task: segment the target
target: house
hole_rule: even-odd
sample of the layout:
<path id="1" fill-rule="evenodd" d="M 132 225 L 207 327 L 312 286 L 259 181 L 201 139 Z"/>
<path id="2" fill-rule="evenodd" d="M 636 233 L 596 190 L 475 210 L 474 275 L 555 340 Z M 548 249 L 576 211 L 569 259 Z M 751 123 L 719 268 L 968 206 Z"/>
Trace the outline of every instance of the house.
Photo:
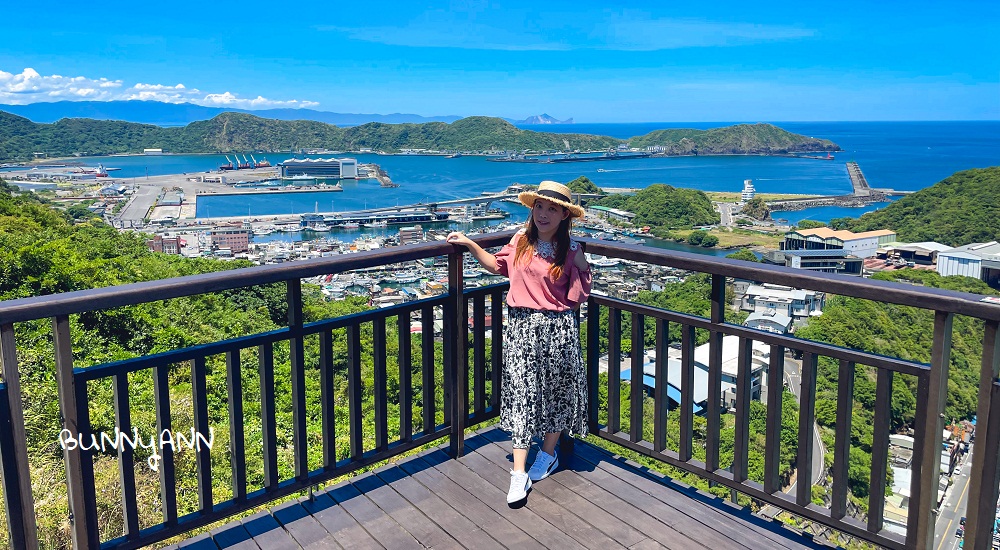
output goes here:
<path id="1" fill-rule="evenodd" d="M 787 286 L 766 283 L 761 285 L 752 284 L 748 286 L 740 305 L 741 310 L 764 314 L 771 312 L 789 317 L 794 321 L 803 320 L 811 316 L 821 315 L 825 300 L 825 294 L 821 292 L 795 289 Z"/>
<path id="2" fill-rule="evenodd" d="M 742 325 L 755 329 L 780 334 L 786 334 L 790 332 L 793 321 L 791 317 L 773 310 L 767 310 L 763 312 L 755 312 L 750 314 Z"/>

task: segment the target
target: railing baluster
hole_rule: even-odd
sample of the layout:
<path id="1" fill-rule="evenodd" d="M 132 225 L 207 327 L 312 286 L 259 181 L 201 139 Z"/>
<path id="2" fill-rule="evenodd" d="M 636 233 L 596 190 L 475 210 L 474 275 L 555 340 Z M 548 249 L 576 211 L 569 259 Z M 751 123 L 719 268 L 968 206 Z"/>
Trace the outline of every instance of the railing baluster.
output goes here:
<path id="1" fill-rule="evenodd" d="M 847 513 L 848 477 L 851 437 L 851 424 L 853 413 L 854 397 L 855 366 L 853 362 L 841 360 L 839 365 L 834 457 L 831 514 L 834 519 L 843 519 Z"/>
<path id="2" fill-rule="evenodd" d="M 643 336 L 644 322 L 644 315 L 633 313 L 631 317 L 632 326 L 631 331 L 630 410 L 630 440 L 634 442 L 642 440 L 643 436 L 643 407 L 645 394 L 643 381 L 644 367 L 644 340 Z"/>
<path id="3" fill-rule="evenodd" d="M 922 417 L 922 422 L 917 422 L 915 429 L 914 462 L 920 454 L 920 463 L 911 467 L 919 482 L 911 485 L 910 509 L 907 524 L 907 543 L 919 548 L 928 548 L 933 544 L 934 534 L 933 511 L 936 507 L 939 475 L 940 453 L 942 446 L 944 419 L 944 407 L 946 402 L 954 313 L 935 311 L 930 371 L 926 377 L 926 400 L 921 400 L 919 394 L 916 402 L 923 405 L 916 413 L 917 418 Z"/>
<path id="4" fill-rule="evenodd" d="M 193 408 L 194 438 L 197 442 L 199 434 L 207 438 L 210 430 L 208 415 L 207 392 L 207 366 L 205 357 L 197 357 L 191 361 L 191 380 L 193 396 Z M 199 502 L 199 511 L 204 512 L 211 512 L 214 506 L 212 486 L 211 459 L 210 449 L 199 442 L 196 447 L 196 464 L 197 490 Z"/>
<path id="5" fill-rule="evenodd" d="M 712 330 L 709 335 L 708 393 L 706 415 L 706 454 L 705 469 L 709 472 L 715 472 L 719 467 L 719 444 L 721 429 L 721 413 L 722 399 L 721 392 L 722 370 L 723 332 Z M 715 280 L 713 277 L 713 289 Z"/>
<path id="6" fill-rule="evenodd" d="M 486 407 L 485 390 L 485 373 L 486 369 L 485 350 L 485 294 L 477 294 L 473 299 L 473 405 L 474 414 L 482 414 Z"/>
<path id="7" fill-rule="evenodd" d="M 93 454 L 91 450 L 68 448 L 64 448 L 72 542 L 75 549 L 97 549 L 101 543 L 97 520 L 96 496 L 94 487 Z M 60 411 L 63 421 L 63 427 L 71 437 L 79 439 L 91 435 L 86 381 L 77 383 L 73 370 L 73 356 L 69 316 L 58 316 L 53 319 L 54 344 Z"/>
<path id="8" fill-rule="evenodd" d="M 457 458 L 464 454 L 464 434 L 468 419 L 468 305 L 463 288 L 463 263 L 464 253 L 460 250 L 448 255 L 449 296 L 450 300 L 445 310 L 444 321 L 444 340 L 446 344 L 444 385 L 444 404 L 451 430 L 449 445 L 449 452 L 452 457 Z"/>
<path id="9" fill-rule="evenodd" d="M 878 369 L 876 380 L 876 392 L 873 423 L 872 463 L 870 479 L 869 505 L 867 527 L 869 531 L 876 533 L 883 528 L 886 479 L 888 456 L 889 433 L 892 409 L 891 405 L 893 372 L 887 369 Z"/>
<path id="10" fill-rule="evenodd" d="M 653 450 L 657 452 L 663 451 L 666 447 L 667 433 L 667 423 L 669 411 L 669 404 L 667 392 L 669 356 L 667 341 L 669 332 L 669 324 L 667 320 L 656 318 L 655 323 L 655 343 L 654 418 Z"/>
<path id="11" fill-rule="evenodd" d="M 385 317 L 379 316 L 374 319 L 373 326 L 372 352 L 373 356 L 373 389 L 374 407 L 375 445 L 376 451 L 381 452 L 387 450 L 388 446 L 387 381 L 387 365 L 386 355 L 387 351 Z"/>
<path id="12" fill-rule="evenodd" d="M 694 385 L 694 353 L 696 337 L 695 327 L 687 325 L 682 325 L 681 386 L 679 439 L 678 459 L 686 463 L 692 459 L 693 453 Z"/>
<path id="13" fill-rule="evenodd" d="M 232 484 L 233 498 L 238 501 L 246 500 L 247 490 L 244 430 L 244 411 L 241 360 L 240 356 L 241 350 L 237 349 L 227 352 L 226 357 L 228 409 L 229 413 L 231 456 Z"/>
<path id="14" fill-rule="evenodd" d="M 491 296 L 491 364 L 490 375 L 491 387 L 489 405 L 494 414 L 499 414 L 500 400 L 500 395 L 502 380 L 503 354 L 503 292 L 495 289 Z"/>
<path id="15" fill-rule="evenodd" d="M 621 391 L 620 368 L 621 353 L 620 349 L 621 333 L 621 323 L 620 310 L 613 308 L 609 308 L 608 350 L 608 420 L 607 429 L 612 436 L 620 432 L 620 395 Z"/>
<path id="16" fill-rule="evenodd" d="M 162 514 L 164 523 L 169 527 L 175 525 L 178 517 L 176 491 L 176 479 L 174 459 L 174 449 L 172 445 L 163 445 L 160 451 L 161 457 L 159 463 L 160 498 L 162 503 Z M 172 433 L 172 426 L 170 402 L 170 364 L 165 364 L 154 367 L 153 378 L 157 436 L 161 438 L 164 433 Z"/>
<path id="17" fill-rule="evenodd" d="M 323 467 L 327 470 L 333 469 L 336 465 L 337 460 L 336 451 L 336 433 L 335 402 L 336 396 L 334 374 L 333 347 L 333 333 L 329 330 L 324 330 L 319 335 L 319 357 L 321 413 L 322 420 L 321 425 L 323 445 Z"/>
<path id="18" fill-rule="evenodd" d="M 975 452 L 977 459 L 971 463 L 969 494 L 965 541 L 965 547 L 971 550 L 984 550 L 990 547 L 995 513 L 994 506 L 1000 496 L 1000 472 L 997 465 L 997 457 L 1000 452 L 1000 398 L 996 381 L 1000 374 L 1000 322 L 988 321 L 984 325 L 983 349 L 978 397 Z"/>
<path id="19" fill-rule="evenodd" d="M 738 348 L 738 359 L 736 387 L 736 405 L 733 461 L 732 466 L 734 482 L 742 482 L 748 480 L 749 456 L 749 436 L 751 393 L 751 377 L 752 349 L 753 341 L 746 338 L 740 338 Z"/>
<path id="20" fill-rule="evenodd" d="M 291 390 L 292 422 L 293 426 L 292 435 L 294 458 L 295 479 L 302 480 L 308 476 L 308 451 L 304 353 L 304 342 L 302 334 L 303 319 L 302 304 L 301 279 L 296 278 L 286 281 L 286 290 L 288 309 L 288 323 L 290 334 L 289 342 Z"/>
<path id="21" fill-rule="evenodd" d="M 34 501 L 31 485 L 30 464 L 28 460 L 26 436 L 14 328 L 13 324 L 2 324 L 0 328 L 0 369 L 6 389 L 6 410 L 10 423 L 10 433 L 11 439 L 3 452 L 5 462 L 3 468 L 4 498 L 8 519 L 8 528 L 12 536 L 11 545 L 32 550 L 37 550 L 38 542 Z"/>
<path id="22" fill-rule="evenodd" d="M 272 491 L 278 489 L 278 474 L 276 432 L 275 391 L 274 376 L 273 345 L 269 343 L 258 346 L 258 368 L 260 384 L 260 389 L 262 428 L 264 483 L 265 490 Z"/>
<path id="23" fill-rule="evenodd" d="M 124 521 L 125 535 L 128 540 L 133 541 L 139 537 L 139 526 L 135 475 L 134 446 L 126 444 L 122 437 L 118 442 L 119 479 L 121 488 L 121 502 L 124 513 Z M 127 437 L 131 440 L 133 436 L 130 411 L 128 374 L 124 373 L 113 376 L 113 396 L 116 425 L 123 436 Z"/>
<path id="24" fill-rule="evenodd" d="M 764 489 L 766 493 L 774 493 L 781 490 L 780 467 L 780 454 L 782 419 L 782 401 L 784 373 L 784 346 L 771 345 L 768 373 L 769 386 L 767 394 L 767 415 L 765 441 L 765 456 Z"/>
<path id="25" fill-rule="evenodd" d="M 363 443 L 363 425 L 361 363 L 360 327 L 356 325 L 346 327 L 347 335 L 348 359 L 347 364 L 350 438 L 350 456 L 352 460 L 359 459 L 364 452 Z"/>
<path id="26" fill-rule="evenodd" d="M 587 366 L 588 416 L 589 432 L 596 434 L 599 430 L 599 398 L 598 387 L 599 383 L 600 357 L 599 337 L 600 331 L 600 307 L 592 296 L 588 299 L 587 316 Z"/>
<path id="27" fill-rule="evenodd" d="M 399 437 L 401 441 L 410 441 L 412 437 L 412 398 L 413 394 L 412 383 L 412 355 L 410 324 L 410 311 L 400 313 L 397 317 L 398 351 L 399 391 L 398 399 L 399 409 Z"/>
<path id="28" fill-rule="evenodd" d="M 802 359 L 799 407 L 799 437 L 798 441 L 796 485 L 797 489 L 796 503 L 801 506 L 807 506 L 812 500 L 812 487 L 815 477 L 822 472 L 813 472 L 812 464 L 814 455 L 815 419 L 816 382 L 818 359 L 814 353 L 805 352 Z"/>
<path id="29" fill-rule="evenodd" d="M 423 434 L 430 434 L 434 431 L 436 414 L 435 393 L 434 330 L 434 308 L 426 305 L 422 310 L 421 316 L 422 330 L 421 340 L 422 356 L 421 368 L 422 382 L 422 408 Z"/>

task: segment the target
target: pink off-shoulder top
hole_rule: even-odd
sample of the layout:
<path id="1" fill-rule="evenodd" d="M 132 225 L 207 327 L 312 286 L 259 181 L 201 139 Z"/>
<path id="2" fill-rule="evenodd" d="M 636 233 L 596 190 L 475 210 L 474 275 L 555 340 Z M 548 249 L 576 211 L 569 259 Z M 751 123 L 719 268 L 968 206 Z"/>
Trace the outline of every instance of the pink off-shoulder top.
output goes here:
<path id="1" fill-rule="evenodd" d="M 546 311 L 564 311 L 575 308 L 588 299 L 592 285 L 592 274 L 590 269 L 580 270 L 574 263 L 575 254 L 582 254 L 583 250 L 578 242 L 571 240 L 570 248 L 563 266 L 563 274 L 556 280 L 552 280 L 548 270 L 554 258 L 543 254 L 545 247 L 539 247 L 527 263 L 521 259 L 516 266 L 514 261 L 518 239 L 524 238 L 524 230 L 520 230 L 496 255 L 496 262 L 500 273 L 510 279 L 510 287 L 506 301 L 509 307 L 523 307 Z"/>

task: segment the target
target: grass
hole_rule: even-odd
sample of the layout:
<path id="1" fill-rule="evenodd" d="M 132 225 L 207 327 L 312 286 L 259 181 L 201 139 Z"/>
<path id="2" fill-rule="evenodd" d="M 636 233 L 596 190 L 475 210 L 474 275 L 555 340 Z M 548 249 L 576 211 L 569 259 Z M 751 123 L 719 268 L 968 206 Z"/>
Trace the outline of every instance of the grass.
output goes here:
<path id="1" fill-rule="evenodd" d="M 784 232 L 777 232 L 770 234 L 760 232 L 734 228 L 732 231 L 728 231 L 717 229 L 713 229 L 707 232 L 717 237 L 720 241 L 714 248 L 764 248 L 777 250 L 784 237 Z M 693 230 L 674 230 L 673 234 L 686 239 Z"/>

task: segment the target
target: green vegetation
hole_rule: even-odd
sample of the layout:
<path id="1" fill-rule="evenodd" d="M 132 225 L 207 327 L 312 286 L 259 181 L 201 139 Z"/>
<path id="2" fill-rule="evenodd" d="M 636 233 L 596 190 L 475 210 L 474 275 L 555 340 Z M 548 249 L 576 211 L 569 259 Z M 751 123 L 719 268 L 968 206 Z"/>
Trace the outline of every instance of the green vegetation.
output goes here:
<path id="1" fill-rule="evenodd" d="M 406 148 L 463 151 L 539 151 L 606 150 L 617 147 L 623 141 L 612 137 L 581 134 L 558 134 L 521 130 L 502 119 L 478 116 L 465 118 L 449 124 L 443 122 L 395 124 L 371 123 L 345 128 L 314 121 L 286 121 L 266 119 L 243 113 L 223 113 L 209 120 L 195 122 L 183 127 L 165 128 L 146 124 L 85 119 L 64 119 L 51 124 L 38 124 L 24 118 L 0 110 L 0 160 L 30 160 L 35 152 L 44 152 L 51 157 L 84 152 L 90 155 L 138 153 L 145 148 L 159 148 L 172 153 L 207 153 L 237 151 L 295 151 L 306 148 L 324 148 L 355 151 L 364 148 L 393 152 Z M 630 139 L 633 146 L 660 145 L 668 148 L 669 154 L 758 154 L 781 153 L 796 149 L 838 150 L 832 143 L 793 134 L 769 125 L 757 124 L 706 130 L 673 130 L 656 132 Z"/>
<path id="2" fill-rule="evenodd" d="M 742 208 L 741 213 L 758 220 L 763 220 L 767 219 L 770 213 L 770 209 L 762 197 L 755 197 L 754 198 L 746 202 Z"/>
<path id="3" fill-rule="evenodd" d="M 597 194 L 602 193 L 602 190 L 586 176 L 581 176 L 565 184 L 575 193 Z"/>
<path id="4" fill-rule="evenodd" d="M 755 262 L 759 262 L 758 258 L 753 252 L 748 249 L 744 248 L 726 256 L 726 258 L 735 259 L 746 261 Z"/>
<path id="5" fill-rule="evenodd" d="M 848 229 L 855 232 L 883 229 L 895 230 L 900 241 L 909 242 L 934 241 L 953 246 L 996 240 L 1000 234 L 1000 166 L 981 169 L 973 169 L 959 172 L 929 187 L 896 201 L 882 209 L 862 215 L 859 219 L 841 218 L 831 220 L 830 226 L 835 229 Z"/>
<path id="6" fill-rule="evenodd" d="M 31 193 L 20 193 L 0 180 L 0 300 L 42 295 L 244 267 L 249 263 L 191 259 L 149 252 L 141 236 L 117 231 L 97 220 L 83 219 L 75 223 L 67 212 L 57 211 Z M 79 314 L 70 317 L 75 367 L 83 367 L 274 330 L 286 325 L 286 286 L 280 283 Z M 51 321 L 46 319 L 15 325 L 31 472 L 42 548 L 69 548 L 68 513 L 56 386 Z M 214 430 L 215 440 L 211 452 L 214 498 L 217 502 L 231 498 L 229 422 L 225 355 L 207 356 L 209 424 Z M 262 486 L 261 391 L 257 369 L 257 349 L 241 351 L 248 484 L 252 490 Z M 274 345 L 275 388 L 280 479 L 294 476 L 291 457 L 292 413 L 288 343 Z M 99 522 L 103 536 L 123 532 L 116 456 L 112 449 L 97 453 L 95 461 Z M 316 337 L 306 337 L 305 350 L 309 469 L 322 466 L 319 366 L 319 343 Z M 337 459 L 345 459 L 349 454 L 346 368 L 347 338 L 343 330 L 333 331 Z M 151 370 L 132 373 L 128 380 L 133 425 L 147 438 L 156 430 Z M 173 430 L 183 432 L 192 427 L 191 368 L 186 364 L 163 365 L 169 369 Z M 141 448 L 136 451 L 140 522 L 148 526 L 161 521 L 157 474 L 145 465 L 150 452 Z M 361 326 L 364 433 L 365 449 L 374 448 L 372 326 L 368 323 Z M 304 318 L 308 322 L 345 315 L 367 309 L 364 299 L 326 302 L 316 286 L 303 285 Z M 114 434 L 115 418 L 110 379 L 88 384 L 92 431 Z M 387 320 L 387 381 L 390 399 L 387 421 L 391 439 L 399 426 L 398 379 L 396 318 Z M 182 515 L 198 509 L 193 451 L 176 453 L 178 509 Z M 422 416 L 421 338 L 412 337 L 414 402 L 413 417 L 419 423 Z M 442 373 L 439 365 L 434 369 L 436 423 L 443 422 Z M 437 362 L 443 356 L 440 342 L 434 345 Z M 0 540 L 5 540 L 5 524 L 0 525 Z"/>
<path id="7" fill-rule="evenodd" d="M 829 140 L 817 139 L 794 134 L 770 124 L 760 123 L 756 124 L 744 124 L 706 130 L 686 129 L 671 129 L 655 131 L 645 135 L 632 138 L 628 142 L 632 147 L 665 146 L 667 155 L 780 154 L 801 151 L 839 151 L 839 147 Z"/>
<path id="8" fill-rule="evenodd" d="M 797 224 L 796 228 L 801 230 L 804 229 L 809 229 L 822 227 L 826 227 L 828 225 L 825 223 L 813 220 L 802 220 Z"/>
<path id="9" fill-rule="evenodd" d="M 633 195 L 617 194 L 607 196 L 589 204 L 621 209 L 637 214 L 632 223 L 637 226 L 649 226 L 655 230 L 667 230 L 705 225 L 717 224 L 720 220 L 719 214 L 714 210 L 711 202 L 703 192 L 692 189 L 681 189 L 662 184 L 653 184 Z"/>

